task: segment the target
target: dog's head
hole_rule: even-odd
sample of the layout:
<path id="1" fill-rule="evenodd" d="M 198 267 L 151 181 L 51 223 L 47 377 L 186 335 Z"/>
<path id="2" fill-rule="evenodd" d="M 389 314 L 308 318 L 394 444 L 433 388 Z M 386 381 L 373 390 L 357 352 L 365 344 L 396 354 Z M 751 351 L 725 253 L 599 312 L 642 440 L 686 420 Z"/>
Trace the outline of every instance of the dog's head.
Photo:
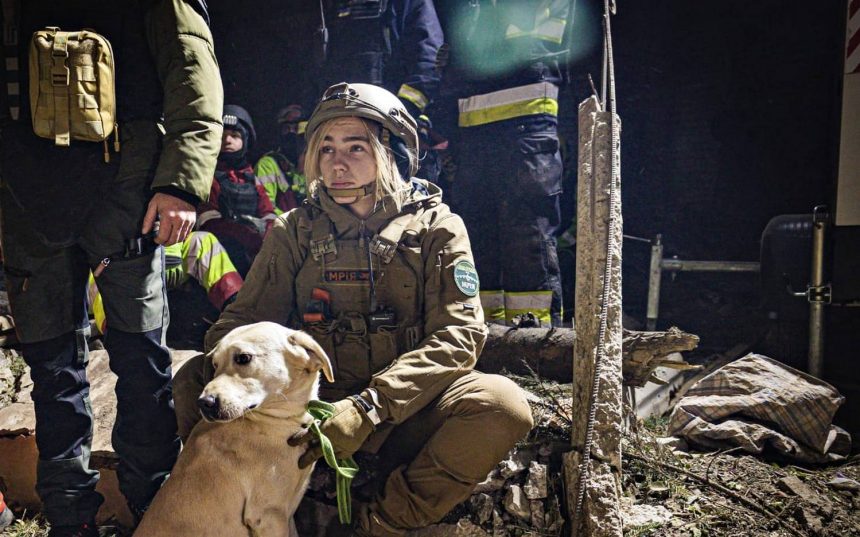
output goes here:
<path id="1" fill-rule="evenodd" d="M 321 369 L 329 383 L 334 381 L 329 357 L 311 336 L 303 332 L 292 330 L 272 322 L 261 322 L 236 328 L 223 337 L 210 354 L 215 370 L 215 377 L 205 387 L 197 402 L 205 419 L 219 421 L 229 421 L 237 418 L 268 401 L 296 402 L 303 409 L 307 401 L 316 396 L 318 373 Z"/>

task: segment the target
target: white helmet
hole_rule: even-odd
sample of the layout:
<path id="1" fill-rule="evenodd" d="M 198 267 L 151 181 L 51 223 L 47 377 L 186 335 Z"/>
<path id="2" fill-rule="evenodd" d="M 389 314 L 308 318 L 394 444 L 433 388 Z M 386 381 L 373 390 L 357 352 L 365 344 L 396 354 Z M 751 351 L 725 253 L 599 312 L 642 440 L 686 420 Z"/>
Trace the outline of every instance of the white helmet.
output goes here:
<path id="1" fill-rule="evenodd" d="M 332 86 L 326 90 L 307 123 L 306 132 L 307 139 L 311 138 L 315 130 L 325 121 L 339 117 L 360 117 L 377 122 L 392 135 L 398 137 L 409 148 L 409 177 L 414 176 L 418 169 L 417 153 L 418 149 L 417 122 L 408 112 L 398 97 L 383 88 L 374 85 L 361 83 L 352 84 L 343 82 Z"/>

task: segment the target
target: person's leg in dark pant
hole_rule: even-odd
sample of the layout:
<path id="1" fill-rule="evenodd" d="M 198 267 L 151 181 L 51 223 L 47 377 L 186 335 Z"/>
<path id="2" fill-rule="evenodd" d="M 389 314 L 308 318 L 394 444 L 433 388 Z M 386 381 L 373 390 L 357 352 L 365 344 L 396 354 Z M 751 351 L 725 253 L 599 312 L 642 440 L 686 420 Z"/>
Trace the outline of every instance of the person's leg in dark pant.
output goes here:
<path id="1" fill-rule="evenodd" d="M 486 321 L 504 324 L 504 292 L 502 266 L 502 257 L 508 253 L 504 247 L 508 238 L 503 232 L 500 219 L 505 207 L 515 195 L 507 188 L 503 170 L 505 166 L 505 147 L 500 145 L 493 124 L 460 129 L 461 151 L 456 180 L 453 185 L 453 209 L 463 220 L 468 232 L 473 255 L 480 280 L 480 294 Z"/>
<path id="2" fill-rule="evenodd" d="M 171 470 L 178 454 L 179 448 L 172 397 L 170 350 L 162 345 L 162 328 L 142 333 L 127 333 L 108 327 L 108 332 L 105 338 L 105 346 L 110 357 L 110 366 L 118 378 L 116 387 L 117 403 L 117 416 L 112 436 L 112 444 L 120 458 L 118 473 L 121 490 L 131 505 L 140 509 L 147 507 Z"/>
<path id="3" fill-rule="evenodd" d="M 136 258 L 113 262 L 99 278 L 98 283 L 104 299 L 107 329 L 104 342 L 110 358 L 110 367 L 116 374 L 117 415 L 112 437 L 112 444 L 120 459 L 118 474 L 120 488 L 133 510 L 143 511 L 169 474 L 180 449 L 172 398 L 171 363 L 170 352 L 164 344 L 167 316 L 163 267 L 163 248 Z"/>
<path id="4" fill-rule="evenodd" d="M 500 217 L 500 234 L 505 235 L 505 252 L 501 269 L 504 281 L 506 317 L 509 322 L 514 317 L 531 311 L 546 325 L 560 326 L 562 318 L 562 297 L 560 273 L 554 234 L 560 223 L 559 197 L 562 190 L 562 166 L 555 118 L 547 116 L 530 116 L 504 122 L 507 129 L 505 135 L 514 145 L 507 154 L 509 159 L 507 168 L 511 178 L 511 200 Z"/>
<path id="5" fill-rule="evenodd" d="M 30 368 L 34 387 L 32 393 L 36 416 L 36 441 L 40 452 L 37 467 L 37 491 L 43 503 L 43 514 L 53 526 L 69 526 L 91 522 L 104 499 L 95 490 L 99 475 L 88 467 L 93 430 L 93 419 L 89 396 L 89 383 L 86 376 L 87 351 L 85 330 L 79 330 L 46 341 L 22 344 L 23 357 Z"/>

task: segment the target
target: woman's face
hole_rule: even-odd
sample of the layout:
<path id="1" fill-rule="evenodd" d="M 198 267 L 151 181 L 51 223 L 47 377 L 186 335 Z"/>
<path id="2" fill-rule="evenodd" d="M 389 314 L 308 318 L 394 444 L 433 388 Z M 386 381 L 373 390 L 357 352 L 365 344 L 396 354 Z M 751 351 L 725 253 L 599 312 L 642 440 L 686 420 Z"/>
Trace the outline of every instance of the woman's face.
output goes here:
<path id="1" fill-rule="evenodd" d="M 376 180 L 377 170 L 376 160 L 372 151 L 367 128 L 361 119 L 354 117 L 332 119 L 333 124 L 321 143 L 319 159 L 323 183 L 337 203 L 348 204 L 354 213 L 361 217 L 367 216 L 372 210 L 374 205 L 374 195 L 370 194 L 361 198 L 353 203 L 354 195 L 343 197 L 335 196 L 332 189 L 348 189 L 361 187 L 372 183 Z"/>

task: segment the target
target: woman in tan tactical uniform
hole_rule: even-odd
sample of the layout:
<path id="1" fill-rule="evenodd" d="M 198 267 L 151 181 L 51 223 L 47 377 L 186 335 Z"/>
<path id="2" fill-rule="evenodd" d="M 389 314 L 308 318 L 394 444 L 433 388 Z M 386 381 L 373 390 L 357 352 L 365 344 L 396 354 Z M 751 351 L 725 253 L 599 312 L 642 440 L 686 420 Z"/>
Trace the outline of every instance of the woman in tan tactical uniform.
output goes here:
<path id="1" fill-rule="evenodd" d="M 395 535 L 439 521 L 451 508 L 468 497 L 475 486 L 532 427 L 532 417 L 523 393 L 510 379 L 473 370 L 487 333 L 479 298 L 478 280 L 464 223 L 441 202 L 441 191 L 434 184 L 411 177 L 417 168 L 416 122 L 392 93 L 373 85 L 340 83 L 328 89 L 309 121 L 306 169 L 311 195 L 303 206 L 277 218 L 235 302 L 228 307 L 206 336 L 207 351 L 233 328 L 260 321 L 273 321 L 309 332 L 326 349 L 335 367 L 335 384 L 321 386 L 321 397 L 335 402 L 335 415 L 321 426 L 341 458 L 360 450 L 378 453 L 393 469 L 378 496 L 356 516 L 357 535 Z M 211 362 L 200 356 L 177 373 L 175 392 L 180 435 L 185 439 L 200 416 L 195 402 L 205 382 L 212 377 Z M 308 436 L 291 439 L 291 443 L 309 442 L 309 448 L 299 464 L 306 465 L 322 455 L 319 446 Z"/>

